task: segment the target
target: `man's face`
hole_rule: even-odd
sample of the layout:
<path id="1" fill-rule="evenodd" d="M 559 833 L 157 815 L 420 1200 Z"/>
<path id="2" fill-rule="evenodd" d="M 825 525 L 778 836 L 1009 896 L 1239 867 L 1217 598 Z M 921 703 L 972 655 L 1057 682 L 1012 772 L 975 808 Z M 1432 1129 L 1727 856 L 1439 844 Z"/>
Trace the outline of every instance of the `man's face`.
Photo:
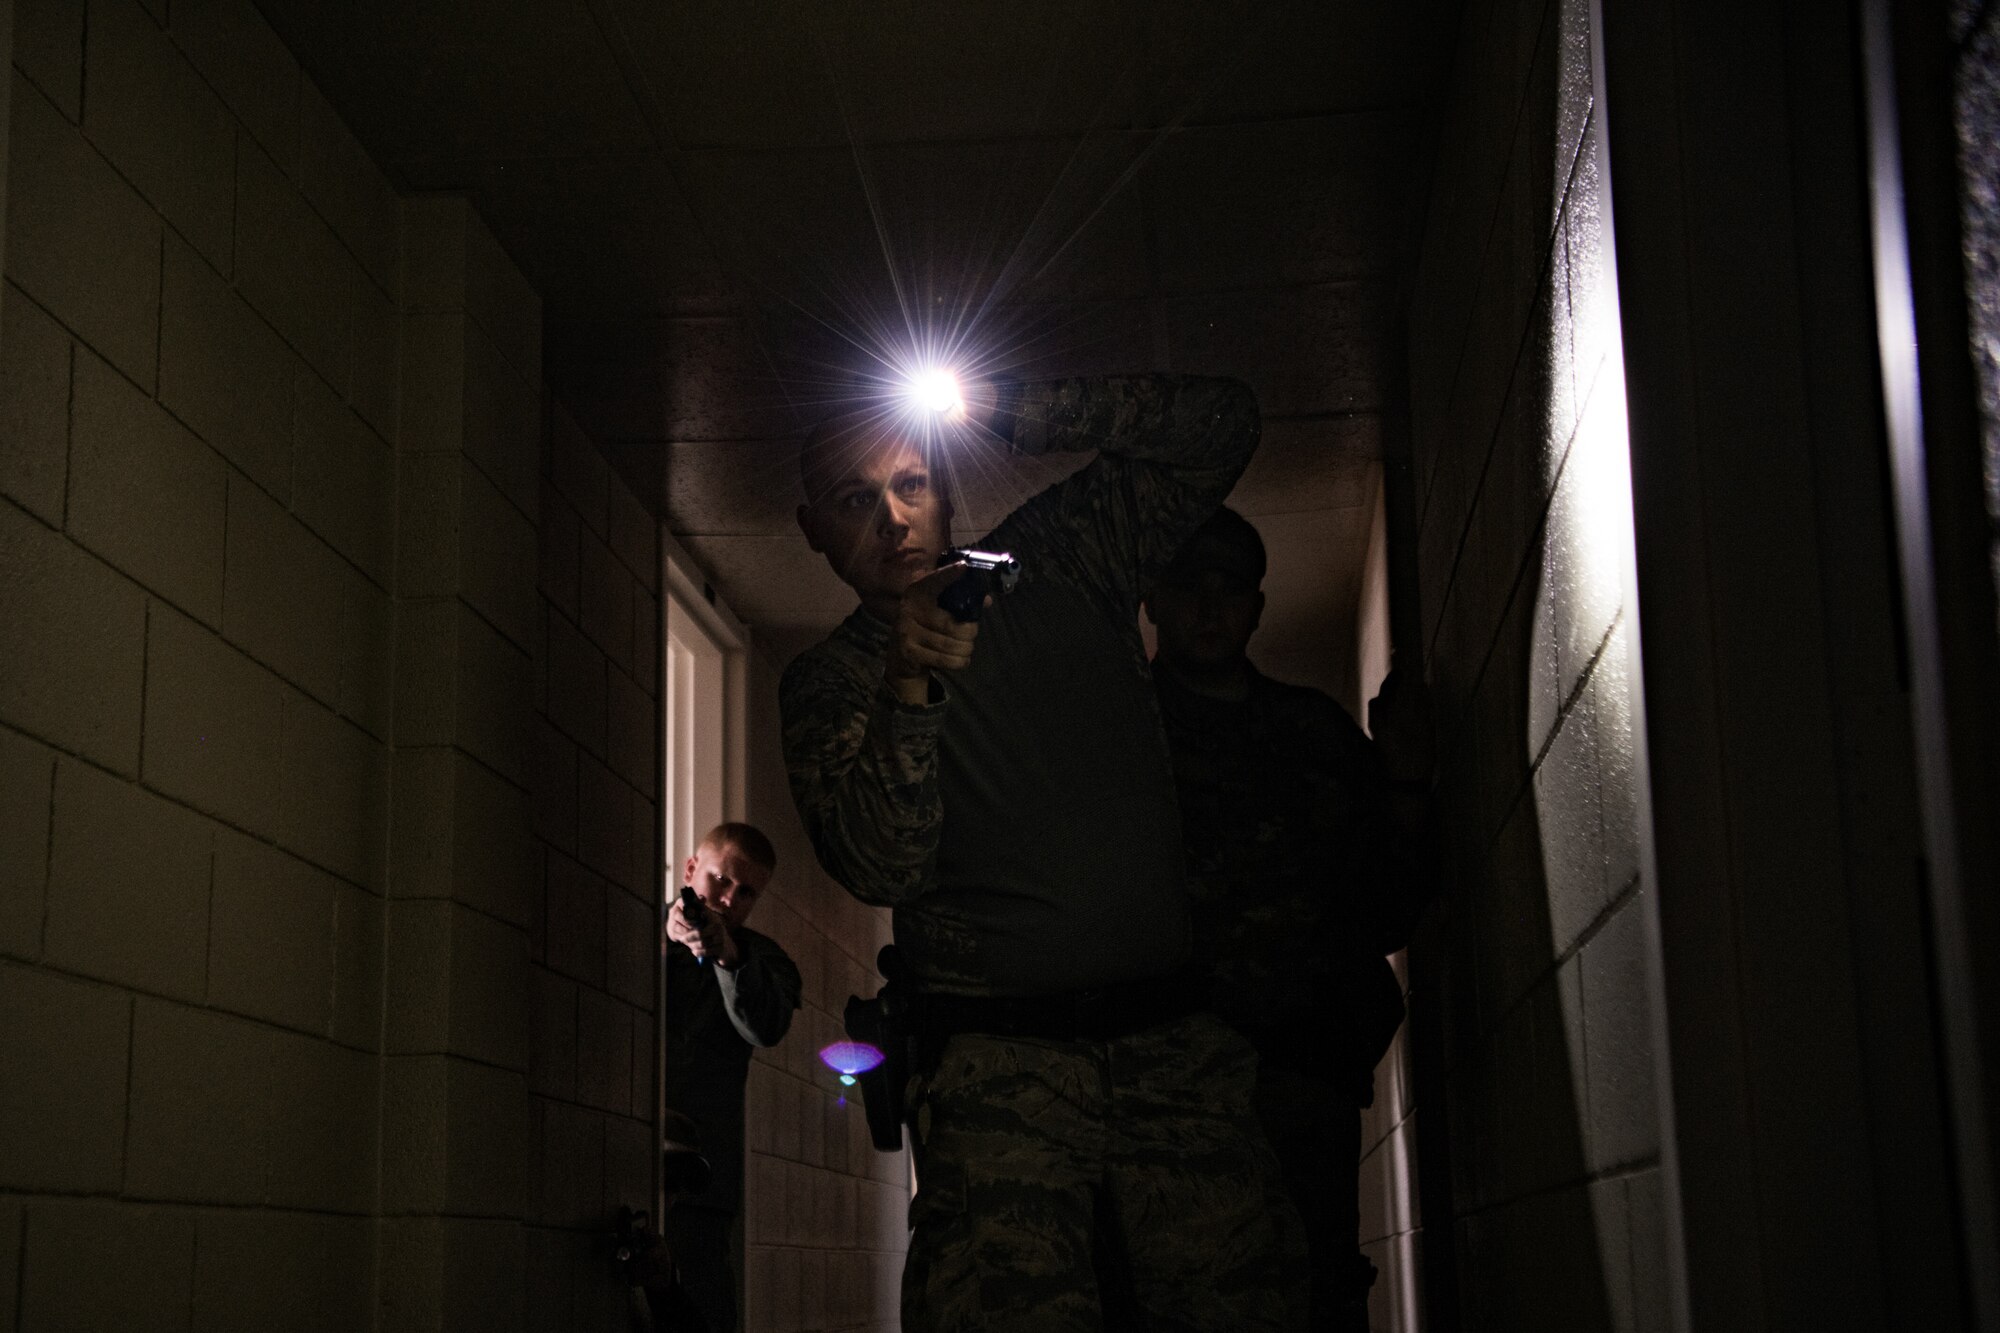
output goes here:
<path id="1" fill-rule="evenodd" d="M 844 466 L 837 479 L 809 504 L 800 507 L 797 519 L 812 549 L 825 555 L 837 575 L 860 595 L 864 603 L 877 611 L 893 605 L 912 582 L 929 572 L 948 543 L 950 510 L 920 450 L 912 444 L 889 439 Z"/>
<path id="2" fill-rule="evenodd" d="M 719 845 L 705 845 L 685 862 L 683 885 L 697 895 L 706 907 L 718 914 L 731 929 L 745 925 L 773 874 L 770 869 L 745 856 L 732 843 Z"/>
<path id="3" fill-rule="evenodd" d="M 1224 570 L 1208 569 L 1184 581 L 1157 585 L 1145 600 L 1148 617 L 1157 629 L 1159 657 L 1172 666 L 1192 671 L 1216 670 L 1241 660 L 1260 619 L 1265 597 L 1255 585 Z"/>

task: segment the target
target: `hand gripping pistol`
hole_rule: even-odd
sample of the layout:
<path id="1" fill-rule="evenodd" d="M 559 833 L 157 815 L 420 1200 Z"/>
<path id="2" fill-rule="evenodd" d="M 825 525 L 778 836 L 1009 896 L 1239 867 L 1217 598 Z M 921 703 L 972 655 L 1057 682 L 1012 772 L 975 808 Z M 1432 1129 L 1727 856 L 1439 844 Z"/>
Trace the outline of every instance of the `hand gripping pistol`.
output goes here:
<path id="1" fill-rule="evenodd" d="M 938 595 L 938 605 L 959 622 L 968 623 L 979 619 L 986 599 L 990 595 L 997 597 L 1013 590 L 1019 579 L 1022 567 L 1020 561 L 1009 553 L 980 551 L 966 548 L 953 548 L 941 553 L 937 561 L 940 568 L 962 562 L 966 567 L 965 572 Z"/>

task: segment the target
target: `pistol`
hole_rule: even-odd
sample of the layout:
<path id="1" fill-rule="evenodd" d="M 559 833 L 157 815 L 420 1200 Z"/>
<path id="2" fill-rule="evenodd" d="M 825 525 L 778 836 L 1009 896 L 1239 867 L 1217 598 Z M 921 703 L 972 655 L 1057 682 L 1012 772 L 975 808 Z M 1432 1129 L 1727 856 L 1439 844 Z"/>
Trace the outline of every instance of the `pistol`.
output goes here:
<path id="1" fill-rule="evenodd" d="M 685 887 L 678 896 L 684 918 L 689 925 L 698 930 L 702 929 L 707 923 L 710 913 L 705 903 L 691 887 Z M 698 965 L 705 965 L 707 960 L 704 956 L 695 959 Z"/>
<path id="2" fill-rule="evenodd" d="M 940 567 L 962 562 L 968 567 L 962 575 L 939 594 L 937 604 L 961 624 L 978 620 L 988 594 L 997 597 L 1013 590 L 1021 573 L 1021 562 L 1010 553 L 981 551 L 967 548 L 953 548 L 942 553 L 937 560 Z"/>

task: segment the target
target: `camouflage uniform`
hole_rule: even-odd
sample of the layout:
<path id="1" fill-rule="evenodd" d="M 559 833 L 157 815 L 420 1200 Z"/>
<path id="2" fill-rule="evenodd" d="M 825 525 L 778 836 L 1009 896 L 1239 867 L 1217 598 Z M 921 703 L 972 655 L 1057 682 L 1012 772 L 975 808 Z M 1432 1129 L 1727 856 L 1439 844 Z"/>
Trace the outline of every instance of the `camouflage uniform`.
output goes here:
<path id="1" fill-rule="evenodd" d="M 684 1292 L 701 1309 L 713 1333 L 730 1333 L 737 1325 L 730 1231 L 743 1191 L 744 1093 L 752 1047 L 773 1047 L 783 1038 L 800 1003 L 803 982 L 796 966 L 776 940 L 741 925 L 731 930 L 741 959 L 734 970 L 697 960 L 684 945 L 671 941 L 665 950 L 666 1026 L 663 1092 L 667 1108 L 693 1121 L 713 1172 L 707 1190 L 679 1199 L 663 1218 L 663 1230 L 679 1268 Z"/>
<path id="2" fill-rule="evenodd" d="M 979 546 L 1012 551 L 1025 562 L 1020 585 L 986 612 L 973 661 L 920 706 L 903 705 L 883 681 L 890 628 L 861 610 L 786 670 L 781 691 L 785 751 L 796 803 L 823 865 L 862 901 L 893 906 L 896 942 L 919 988 L 939 994 L 1005 998 L 1063 996 L 1169 976 L 1186 964 L 1190 920 L 1172 778 L 1136 617 L 1140 588 L 1227 493 L 1256 443 L 1259 419 L 1248 391 L 1229 381 L 1147 376 L 1023 388 L 1012 442 L 1021 452 L 1098 449 L 1094 461 L 1017 509 Z M 1243 1040 L 1208 1016 L 1191 1016 L 1104 1041 L 1050 1041 L 957 1033 L 912 1084 L 919 1180 L 902 1304 L 906 1329 L 1090 1330 L 1101 1326 L 1091 1255 L 1097 1215 L 1121 1231 L 1136 1294 L 1160 1328 L 1252 1329 L 1282 1326 L 1272 1222 L 1263 1201 L 1270 1159 L 1248 1104 L 1255 1059 Z"/>
<path id="3" fill-rule="evenodd" d="M 1162 669 L 1155 679 L 1175 765 L 1196 905 L 1198 966 L 1211 980 L 1218 1012 L 1254 1042 L 1261 1059 L 1256 1106 L 1305 1225 L 1313 1275 L 1314 1328 L 1334 1328 L 1336 1310 L 1364 1299 L 1374 1270 L 1358 1252 L 1357 1178 L 1361 1108 L 1372 1101 L 1372 1073 L 1403 1015 L 1400 989 L 1384 955 L 1406 944 L 1426 879 L 1391 814 L 1382 759 L 1342 706 L 1318 691 L 1276 682 L 1252 670 L 1250 696 L 1241 702 L 1217 700 L 1188 690 Z"/>

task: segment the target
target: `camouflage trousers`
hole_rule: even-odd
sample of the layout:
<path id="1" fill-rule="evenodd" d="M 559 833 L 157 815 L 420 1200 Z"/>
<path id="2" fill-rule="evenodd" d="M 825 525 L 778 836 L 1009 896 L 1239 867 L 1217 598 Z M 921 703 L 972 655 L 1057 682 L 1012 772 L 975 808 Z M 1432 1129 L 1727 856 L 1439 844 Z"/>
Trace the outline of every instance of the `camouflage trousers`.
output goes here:
<path id="1" fill-rule="evenodd" d="M 1251 1103 L 1257 1060 L 1249 1044 L 1217 1019 L 1199 1015 L 1114 1041 L 1064 1043 L 962 1034 L 950 1038 L 933 1073 L 913 1082 L 919 1191 L 910 1208 L 913 1232 L 903 1278 L 902 1317 L 905 1332 L 1091 1333 L 1107 1327 L 1093 1255 L 1116 1254 L 1145 1328 L 1162 1333 L 1284 1329 L 1297 1326 L 1303 1273 L 1297 1229 Z"/>

